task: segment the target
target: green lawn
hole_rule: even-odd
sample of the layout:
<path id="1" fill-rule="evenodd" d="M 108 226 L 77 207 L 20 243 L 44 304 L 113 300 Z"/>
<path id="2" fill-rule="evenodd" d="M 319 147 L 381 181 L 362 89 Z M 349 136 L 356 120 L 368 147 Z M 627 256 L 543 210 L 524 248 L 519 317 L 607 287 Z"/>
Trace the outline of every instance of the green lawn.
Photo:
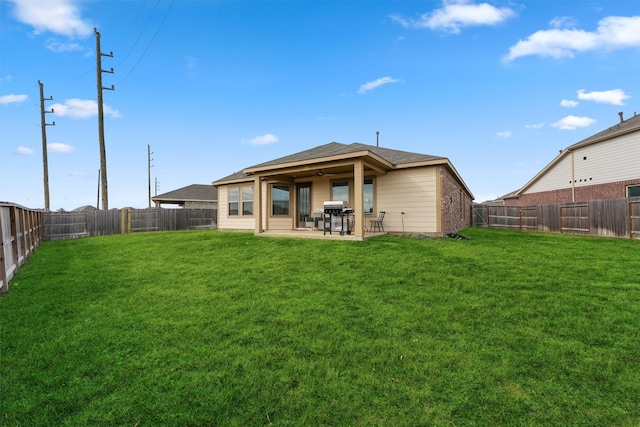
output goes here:
<path id="1" fill-rule="evenodd" d="M 256 237 L 251 234 L 204 231 L 131 234 L 44 243 L 11 282 L 10 292 L 0 298 L 0 425 L 41 426 L 264 426 L 416 426 L 420 425 L 481 426 L 640 426 L 640 241 L 470 229 L 464 232 L 471 240 L 432 240 L 385 236 L 361 242 Z"/>

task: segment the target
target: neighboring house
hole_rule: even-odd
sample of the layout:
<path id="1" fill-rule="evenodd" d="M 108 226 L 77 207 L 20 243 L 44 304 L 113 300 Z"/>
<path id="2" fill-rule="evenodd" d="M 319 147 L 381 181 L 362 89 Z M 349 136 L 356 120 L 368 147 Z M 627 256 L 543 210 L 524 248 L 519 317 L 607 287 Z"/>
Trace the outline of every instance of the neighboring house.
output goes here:
<path id="1" fill-rule="evenodd" d="M 471 225 L 472 194 L 460 176 L 447 158 L 408 152 L 355 143 L 349 145 L 334 142 L 250 167 L 214 182 L 219 194 L 219 229 L 252 230 L 257 234 L 267 231 L 290 230 L 307 227 L 315 212 L 322 211 L 324 201 L 345 201 L 354 210 L 355 226 L 352 233 L 357 237 L 364 237 L 364 227 L 382 211 L 387 212 L 382 226 L 389 232 L 422 233 L 436 235 L 458 230 Z"/>
<path id="2" fill-rule="evenodd" d="M 620 123 L 566 148 L 550 163 L 521 188 L 502 197 L 506 205 L 518 205 L 522 206 L 544 204 L 575 202 L 640 196 L 640 114 L 624 121 L 620 112 Z"/>
<path id="3" fill-rule="evenodd" d="M 155 203 L 156 207 L 160 207 L 164 204 L 169 204 L 178 205 L 184 208 L 196 208 L 217 209 L 218 203 L 218 191 L 214 186 L 210 185 L 194 184 L 152 197 L 152 199 Z"/>

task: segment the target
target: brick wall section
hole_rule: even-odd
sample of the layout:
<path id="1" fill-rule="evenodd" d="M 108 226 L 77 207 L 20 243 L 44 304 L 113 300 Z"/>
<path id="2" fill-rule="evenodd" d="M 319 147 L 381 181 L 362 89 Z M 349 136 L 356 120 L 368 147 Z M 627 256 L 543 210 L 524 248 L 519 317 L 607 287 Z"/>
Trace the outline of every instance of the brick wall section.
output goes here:
<path id="1" fill-rule="evenodd" d="M 623 198 L 627 198 L 627 186 L 632 185 L 640 185 L 640 178 L 638 179 L 602 184 L 586 186 L 576 186 L 575 191 L 575 202 L 581 202 L 593 200 L 597 200 Z M 505 205 L 524 206 L 529 206 L 541 204 L 568 203 L 572 202 L 571 188 L 558 190 L 526 194 L 520 195 L 519 199 L 505 199 Z"/>
<path id="2" fill-rule="evenodd" d="M 472 225 L 472 200 L 471 196 L 446 167 L 440 167 L 440 176 L 442 188 L 441 195 L 441 209 L 442 233 L 455 232 Z"/>

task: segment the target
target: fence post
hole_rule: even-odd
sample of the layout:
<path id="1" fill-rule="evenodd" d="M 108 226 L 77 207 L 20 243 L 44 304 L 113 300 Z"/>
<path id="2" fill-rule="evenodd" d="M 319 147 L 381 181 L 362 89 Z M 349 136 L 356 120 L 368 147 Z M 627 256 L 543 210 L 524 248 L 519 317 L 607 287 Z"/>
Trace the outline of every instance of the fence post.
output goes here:
<path id="1" fill-rule="evenodd" d="M 629 238 L 633 240 L 633 218 L 632 214 L 633 212 L 631 200 L 628 200 L 627 202 L 628 220 Z"/>
<path id="2" fill-rule="evenodd" d="M 522 212 L 523 208 L 521 205 L 519 208 L 519 228 L 521 232 L 523 228 L 523 221 Z"/>
<path id="3" fill-rule="evenodd" d="M 0 287 L 0 293 L 6 293 L 8 290 L 7 272 L 5 256 L 5 244 L 3 228 L 2 223 L 2 218 L 0 218 L 0 278 L 1 282 L 2 280 L 2 284 Z"/>

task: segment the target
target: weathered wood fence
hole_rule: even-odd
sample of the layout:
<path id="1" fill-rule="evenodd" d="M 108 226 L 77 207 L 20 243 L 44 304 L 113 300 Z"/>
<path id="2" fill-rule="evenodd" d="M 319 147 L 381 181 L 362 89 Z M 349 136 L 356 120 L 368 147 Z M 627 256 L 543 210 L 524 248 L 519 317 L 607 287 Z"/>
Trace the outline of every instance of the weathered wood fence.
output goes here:
<path id="1" fill-rule="evenodd" d="M 44 214 L 44 240 L 59 240 L 95 236 L 148 231 L 160 231 L 198 229 L 212 229 L 217 228 L 217 210 L 211 209 L 168 209 L 155 208 L 151 209 L 114 209 L 106 211 L 99 210 L 84 212 L 50 212 Z"/>
<path id="2" fill-rule="evenodd" d="M 640 238 L 640 198 L 629 199 L 610 199 L 585 202 L 528 206 L 508 206 L 474 205 L 473 210 L 473 226 L 482 227 L 512 229 L 612 237 Z"/>
<path id="3" fill-rule="evenodd" d="M 4 293 L 8 291 L 9 287 L 9 282 L 21 266 L 25 263 L 27 259 L 35 250 L 43 239 L 43 212 L 41 211 L 30 209 L 14 204 L 0 203 L 0 234 L 2 238 L 2 247 L 0 253 L 0 293 Z"/>

